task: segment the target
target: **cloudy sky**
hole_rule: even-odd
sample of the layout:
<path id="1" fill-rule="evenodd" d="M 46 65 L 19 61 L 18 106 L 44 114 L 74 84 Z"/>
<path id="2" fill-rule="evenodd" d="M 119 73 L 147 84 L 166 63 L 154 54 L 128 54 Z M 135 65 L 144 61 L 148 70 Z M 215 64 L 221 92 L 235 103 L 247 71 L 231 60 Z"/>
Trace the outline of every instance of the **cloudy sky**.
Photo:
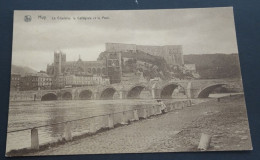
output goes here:
<path id="1" fill-rule="evenodd" d="M 27 66 L 38 70 L 46 70 L 46 65 L 53 63 L 53 54 L 55 50 L 60 50 L 66 53 L 68 61 L 78 60 L 79 54 L 83 60 L 89 61 L 96 60 L 100 52 L 105 51 L 105 42 L 138 44 L 143 45 L 183 45 L 183 53 L 188 54 L 237 53 L 237 48 L 235 31 L 233 13 L 232 7 L 227 7 L 223 8 L 186 9 L 164 10 L 142 10 L 120 11 L 15 11 L 14 18 L 13 47 L 12 63 L 16 65 Z M 25 22 L 24 17 L 28 15 L 32 17 L 30 22 Z"/>

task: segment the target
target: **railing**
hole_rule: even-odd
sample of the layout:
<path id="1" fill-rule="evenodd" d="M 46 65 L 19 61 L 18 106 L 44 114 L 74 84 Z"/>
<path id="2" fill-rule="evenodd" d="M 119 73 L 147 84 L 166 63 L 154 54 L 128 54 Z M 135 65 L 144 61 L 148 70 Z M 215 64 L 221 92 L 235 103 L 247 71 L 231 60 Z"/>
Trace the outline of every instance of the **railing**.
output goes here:
<path id="1" fill-rule="evenodd" d="M 20 132 L 26 131 L 31 133 L 31 142 L 30 149 L 35 150 L 39 150 L 40 146 L 44 144 L 39 142 L 39 136 L 44 134 L 39 135 L 38 130 L 45 127 L 50 127 L 54 126 L 58 128 L 57 126 L 64 125 L 59 128 L 62 128 L 62 135 L 63 136 L 59 135 L 63 140 L 67 141 L 71 141 L 75 137 L 80 136 L 86 134 L 93 134 L 101 130 L 107 129 L 111 129 L 120 125 L 125 125 L 130 123 L 141 119 L 145 119 L 149 117 L 158 115 L 162 114 L 161 105 L 157 104 L 151 104 L 148 106 L 144 106 L 140 108 L 136 109 L 127 110 L 114 113 L 110 113 L 101 115 L 99 115 L 66 121 L 65 121 L 44 125 L 22 129 L 10 131 L 6 132 L 9 134 L 14 134 Z M 181 109 L 184 107 L 191 106 L 191 100 L 185 100 L 181 101 L 171 102 L 166 102 L 166 112 L 168 112 L 177 109 Z M 75 134 L 79 132 L 79 135 Z"/>

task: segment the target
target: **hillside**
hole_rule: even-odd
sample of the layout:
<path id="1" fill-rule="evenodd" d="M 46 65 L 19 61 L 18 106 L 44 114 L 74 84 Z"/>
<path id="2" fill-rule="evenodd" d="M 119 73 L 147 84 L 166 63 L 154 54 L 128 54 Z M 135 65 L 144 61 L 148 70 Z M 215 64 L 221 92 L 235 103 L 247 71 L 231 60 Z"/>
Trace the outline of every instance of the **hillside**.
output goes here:
<path id="1" fill-rule="evenodd" d="M 140 71 L 141 72 L 143 72 L 143 76 L 148 79 L 150 79 L 156 77 L 160 77 L 164 79 L 167 78 L 169 78 L 170 75 L 169 74 L 168 67 L 165 60 L 162 57 L 150 55 L 150 54 L 137 50 L 136 52 L 130 51 L 121 52 L 122 60 L 122 66 L 123 74 L 128 74 L 135 73 L 135 74 Z M 99 55 L 98 60 L 103 60 L 108 52 L 104 51 L 106 52 L 103 52 Z M 143 64 L 140 68 L 140 63 L 138 68 L 138 62 L 143 62 Z"/>
<path id="2" fill-rule="evenodd" d="M 150 54 L 137 50 L 136 52 L 131 51 L 121 52 L 122 58 L 122 68 L 124 74 L 129 74 L 134 73 L 143 72 L 143 76 L 147 79 L 155 78 L 156 77 L 160 77 L 163 79 L 168 79 L 172 77 L 183 79 L 185 79 L 193 76 L 187 73 L 183 73 L 183 67 L 173 68 L 167 65 L 165 60 L 162 57 L 150 55 Z M 184 64 L 195 64 L 197 73 L 199 74 L 201 79 L 208 79 L 231 78 L 241 78 L 239 59 L 238 54 L 205 54 L 201 55 L 198 54 L 194 55 L 184 55 Z M 107 53 L 103 51 L 100 55 L 98 59 L 101 60 L 104 58 Z"/>
<path id="3" fill-rule="evenodd" d="M 123 72 L 126 73 L 130 71 L 133 72 L 135 72 L 138 70 L 142 72 L 145 78 L 150 79 L 157 77 L 161 77 L 162 79 L 166 79 L 170 77 L 168 67 L 165 60 L 162 57 L 151 55 L 142 51 L 137 50 L 136 52 L 126 52 L 122 53 L 122 57 L 125 58 L 130 58 L 129 60 L 124 63 L 123 64 Z M 144 63 L 144 64 L 141 68 L 137 67 L 137 61 L 145 62 Z"/>
<path id="4" fill-rule="evenodd" d="M 185 64 L 195 64 L 196 66 L 197 71 L 203 79 L 220 78 L 240 78 L 240 67 L 238 54 L 206 54 L 202 55 L 184 55 L 184 60 Z"/>
<path id="5" fill-rule="evenodd" d="M 36 73 L 38 72 L 32 69 L 32 68 L 20 66 L 14 65 L 12 65 L 11 69 L 11 73 L 21 74 L 19 75 L 23 76 L 28 73 Z"/>

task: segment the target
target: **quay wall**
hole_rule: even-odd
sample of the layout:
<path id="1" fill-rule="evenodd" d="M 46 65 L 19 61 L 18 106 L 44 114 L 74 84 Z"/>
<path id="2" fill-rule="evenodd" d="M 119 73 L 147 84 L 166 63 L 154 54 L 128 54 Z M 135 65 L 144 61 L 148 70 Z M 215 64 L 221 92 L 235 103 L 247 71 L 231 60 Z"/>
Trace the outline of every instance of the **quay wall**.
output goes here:
<path id="1" fill-rule="evenodd" d="M 34 101 L 34 99 L 37 100 L 41 100 L 41 96 L 38 94 L 37 93 L 39 92 L 35 91 L 10 91 L 9 101 Z"/>

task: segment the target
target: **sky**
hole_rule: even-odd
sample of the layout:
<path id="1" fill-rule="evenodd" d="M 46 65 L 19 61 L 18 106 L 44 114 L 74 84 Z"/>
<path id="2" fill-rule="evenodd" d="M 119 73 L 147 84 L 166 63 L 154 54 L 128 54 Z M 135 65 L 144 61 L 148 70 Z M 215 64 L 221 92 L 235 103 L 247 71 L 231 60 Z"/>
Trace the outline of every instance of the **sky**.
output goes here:
<path id="1" fill-rule="evenodd" d="M 95 61 L 101 52 L 105 51 L 105 43 L 109 42 L 116 43 L 122 43 L 144 45 L 183 45 L 183 55 L 192 54 L 203 54 L 226 53 L 224 54 L 238 53 L 233 13 L 233 7 L 223 7 L 219 8 L 176 9 L 152 10 L 134 10 L 94 11 L 15 11 L 14 16 L 13 39 L 13 43 L 12 64 L 17 65 L 30 67 L 38 71 L 42 70 L 46 70 L 47 64 L 52 64 L 54 51 L 59 50 L 67 54 L 67 61 L 71 61 L 78 60 L 79 56 L 85 61 Z M 26 23 L 25 16 L 30 16 L 32 20 Z"/>

